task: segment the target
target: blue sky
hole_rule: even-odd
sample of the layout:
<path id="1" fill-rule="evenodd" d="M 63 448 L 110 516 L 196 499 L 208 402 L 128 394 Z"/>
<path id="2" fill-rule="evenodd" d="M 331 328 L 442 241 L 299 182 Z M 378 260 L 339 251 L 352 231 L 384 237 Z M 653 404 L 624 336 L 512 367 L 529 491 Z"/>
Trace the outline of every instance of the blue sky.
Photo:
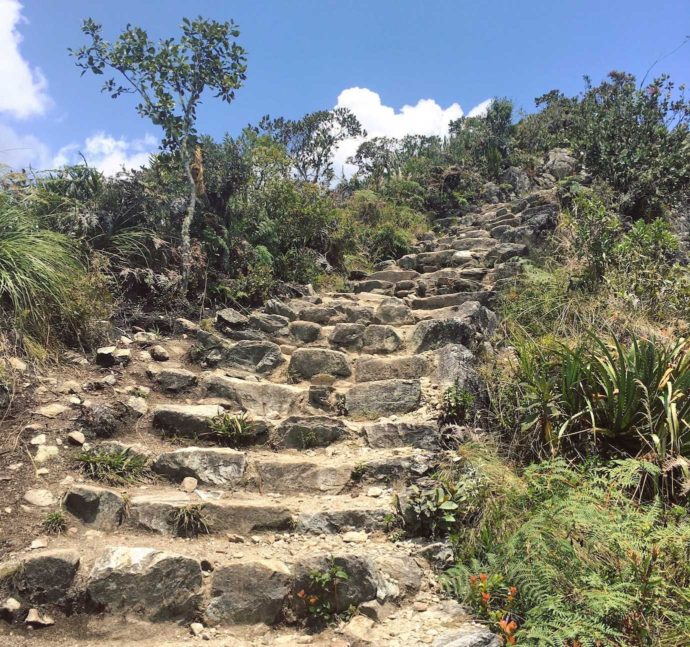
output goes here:
<path id="1" fill-rule="evenodd" d="M 473 0 L 195 0 L 0 0 L 0 164 L 46 166 L 76 159 L 80 150 L 95 164 L 112 173 L 121 164 L 139 164 L 156 145 L 157 130 L 136 115 L 129 97 L 115 101 L 99 93 L 99 79 L 81 76 L 65 50 L 83 44 L 80 21 L 89 15 L 103 24 L 106 35 L 113 37 L 129 22 L 144 27 L 155 38 L 176 34 L 181 17 L 191 15 L 234 20 L 241 26 L 240 42 L 248 50 L 248 80 L 230 106 L 209 99 L 200 114 L 200 129 L 213 135 L 233 133 L 267 113 L 292 117 L 339 104 L 352 107 L 373 134 L 443 133 L 448 120 L 494 96 L 510 96 L 521 109 L 532 110 L 534 97 L 556 87 L 571 95 L 581 91 L 584 73 L 598 81 L 611 69 L 622 69 L 641 76 L 658 57 L 675 48 L 690 32 L 690 0 Z M 655 67 L 655 72 L 668 71 L 677 82 L 690 82 L 690 43 Z"/>

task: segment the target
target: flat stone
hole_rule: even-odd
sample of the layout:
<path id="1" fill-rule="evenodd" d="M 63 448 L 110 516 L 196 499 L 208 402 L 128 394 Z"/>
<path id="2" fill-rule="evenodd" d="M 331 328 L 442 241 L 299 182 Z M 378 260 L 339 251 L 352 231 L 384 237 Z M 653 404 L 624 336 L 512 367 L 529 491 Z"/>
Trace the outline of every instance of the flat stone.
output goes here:
<path id="1" fill-rule="evenodd" d="M 389 448 L 410 446 L 425 449 L 437 449 L 439 440 L 438 426 L 432 423 L 416 422 L 380 422 L 373 424 L 366 425 L 363 429 L 370 447 L 377 448 Z"/>
<path id="2" fill-rule="evenodd" d="M 198 483 L 197 479 L 193 477 L 185 477 L 182 481 L 180 485 L 180 489 L 184 492 L 191 493 L 195 491 L 197 487 Z"/>
<path id="3" fill-rule="evenodd" d="M 249 325 L 253 328 L 260 330 L 267 333 L 274 333 L 288 326 L 290 321 L 287 317 L 277 314 L 253 313 L 249 318 Z"/>
<path id="4" fill-rule="evenodd" d="M 357 384 L 348 391 L 345 396 L 346 407 L 349 415 L 357 417 L 376 417 L 398 413 L 405 413 L 415 410 L 420 406 L 421 398 L 421 388 L 418 380 L 384 380 Z"/>
<path id="5" fill-rule="evenodd" d="M 468 302 L 460 306 L 452 318 L 423 320 L 416 325 L 412 335 L 412 344 L 415 348 L 417 353 L 440 348 L 448 344 L 460 344 L 471 349 L 477 346 L 478 337 L 485 338 L 492 334 L 497 324 L 497 318 L 493 312 L 476 302 Z"/>
<path id="6" fill-rule="evenodd" d="M 187 447 L 159 455 L 151 467 L 155 472 L 177 482 L 187 477 L 192 477 L 200 483 L 207 485 L 229 485 L 237 483 L 243 476 L 246 464 L 246 457 L 244 453 L 228 448 L 211 448 Z"/>
<path id="7" fill-rule="evenodd" d="M 217 405 L 182 405 L 164 404 L 155 407 L 153 413 L 153 426 L 170 435 L 192 436 L 203 435 L 210 431 L 212 421 L 224 412 L 223 408 Z"/>
<path id="8" fill-rule="evenodd" d="M 315 375 L 320 374 L 327 374 L 342 377 L 347 377 L 352 374 L 347 356 L 341 352 L 327 349 L 307 348 L 295 349 L 291 356 L 288 370 L 289 374 L 300 378 L 309 379 Z"/>
<path id="9" fill-rule="evenodd" d="M 396 299 L 383 302 L 375 311 L 375 317 L 378 323 L 392 325 L 406 325 L 414 323 L 414 319 L 410 307 L 401 302 Z"/>
<path id="10" fill-rule="evenodd" d="M 47 439 L 46 434 L 40 434 L 30 439 L 30 444 L 35 445 L 45 445 L 47 441 Z"/>
<path id="11" fill-rule="evenodd" d="M 147 369 L 147 374 L 151 380 L 155 382 L 159 389 L 166 392 L 176 393 L 192 389 L 197 385 L 198 379 L 196 374 L 186 369 L 176 368 L 161 368 L 151 364 Z"/>
<path id="12" fill-rule="evenodd" d="M 226 308 L 216 312 L 216 319 L 219 324 L 235 328 L 239 328 L 248 325 L 249 321 L 247 317 L 233 308 Z"/>
<path id="13" fill-rule="evenodd" d="M 53 495 L 49 490 L 41 489 L 29 489 L 22 498 L 29 503 L 38 507 L 47 507 L 55 504 L 55 499 Z"/>
<path id="14" fill-rule="evenodd" d="M 256 487 L 267 491 L 278 492 L 312 493 L 325 492 L 336 494 L 344 488 L 350 480 L 353 466 L 349 464 L 335 464 L 331 462 L 325 463 L 305 458 L 276 454 L 276 456 L 257 459 L 251 463 L 252 472 L 255 476 Z"/>
<path id="15" fill-rule="evenodd" d="M 48 418 L 55 418 L 68 411 L 69 407 L 59 403 L 50 403 L 52 404 L 45 405 L 36 410 L 36 414 Z"/>
<path id="16" fill-rule="evenodd" d="M 295 413 L 306 400 L 307 393 L 302 389 L 296 386 L 263 382 L 254 382 L 217 375 L 209 375 L 204 380 L 204 387 L 209 395 L 220 397 L 234 403 L 237 407 L 263 417 L 271 417 L 272 415 L 285 416 Z"/>
<path id="17" fill-rule="evenodd" d="M 428 374 L 430 370 L 430 364 L 427 358 L 419 355 L 412 356 L 371 358 L 358 358 L 355 363 L 355 374 L 357 382 L 367 382 L 394 379 L 414 379 L 422 377 Z"/>
<path id="18" fill-rule="evenodd" d="M 328 306 L 313 305 L 303 308 L 299 313 L 299 320 L 310 321 L 322 325 L 327 325 L 330 321 L 338 316 L 338 312 L 335 308 Z"/>
<path id="19" fill-rule="evenodd" d="M 266 382 L 260 382 L 250 381 L 213 374 L 208 376 L 204 380 L 204 387 L 209 395 L 223 398 L 234 404 L 239 408 L 250 412 L 262 417 L 286 416 L 296 412 L 306 400 L 307 394 L 305 390 L 296 386 Z"/>
<path id="20" fill-rule="evenodd" d="M 366 532 L 362 531 L 350 531 L 343 534 L 342 538 L 343 542 L 348 543 L 364 543 L 368 540 L 368 536 Z"/>
<path id="21" fill-rule="evenodd" d="M 292 576 L 290 569 L 284 564 L 276 560 L 253 560 L 229 565 L 214 569 L 210 600 L 205 610 L 205 617 L 210 624 L 228 623 L 241 624 L 265 623 L 270 625 L 278 623 L 282 618 L 282 609 L 291 588 Z"/>
<path id="22" fill-rule="evenodd" d="M 326 446 L 340 439 L 344 434 L 346 429 L 344 424 L 341 420 L 324 416 L 316 416 L 302 417 L 294 416 L 285 420 L 278 426 L 272 439 L 272 444 L 277 447 L 286 448 L 307 449 L 313 447 L 321 447 Z"/>
<path id="23" fill-rule="evenodd" d="M 445 633 L 440 636 L 433 642 L 432 647 L 500 647 L 499 638 L 484 627 L 468 623 L 465 627 Z"/>
<path id="24" fill-rule="evenodd" d="M 195 559 L 150 548 L 130 547 L 113 547 L 107 549 L 95 563 L 86 583 L 86 591 L 89 602 L 93 607 L 115 613 L 133 611 L 153 620 L 189 619 L 194 616 L 200 597 L 202 574 L 200 562 Z"/>

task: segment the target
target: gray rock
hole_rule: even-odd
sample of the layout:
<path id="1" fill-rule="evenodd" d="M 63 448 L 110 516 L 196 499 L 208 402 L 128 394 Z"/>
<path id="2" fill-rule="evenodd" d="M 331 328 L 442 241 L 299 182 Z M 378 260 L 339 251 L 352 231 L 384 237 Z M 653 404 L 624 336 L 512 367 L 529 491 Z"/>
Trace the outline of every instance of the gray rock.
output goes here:
<path id="1" fill-rule="evenodd" d="M 397 325 L 405 325 L 414 323 L 414 318 L 409 307 L 397 299 L 392 299 L 383 302 L 375 311 L 375 317 L 378 323 L 382 324 Z"/>
<path id="2" fill-rule="evenodd" d="M 394 379 L 415 379 L 427 375 L 430 369 L 430 363 L 424 356 L 417 355 L 387 358 L 358 358 L 355 363 L 356 382 L 367 382 Z"/>
<path id="3" fill-rule="evenodd" d="M 115 530 L 122 522 L 125 506 L 124 499 L 115 491 L 101 487 L 77 485 L 70 488 L 65 495 L 63 505 L 65 509 L 84 523 L 89 524 L 101 530 Z"/>
<path id="4" fill-rule="evenodd" d="M 397 413 L 404 413 L 415 410 L 420 406 L 421 396 L 421 388 L 418 380 L 385 380 L 357 384 L 346 393 L 346 405 L 349 415 L 360 417 L 375 417 Z"/>
<path id="5" fill-rule="evenodd" d="M 209 624 L 229 623 L 242 624 L 264 623 L 270 625 L 278 623 L 282 618 L 282 609 L 289 592 L 292 578 L 290 570 L 285 564 L 276 560 L 256 560 L 236 563 L 218 568 L 213 572 L 210 600 L 205 610 L 205 617 Z"/>
<path id="6" fill-rule="evenodd" d="M 32 505 L 39 507 L 47 507 L 53 505 L 55 502 L 55 498 L 49 490 L 43 489 L 29 489 L 25 494 L 23 499 Z"/>
<path id="7" fill-rule="evenodd" d="M 260 330 L 267 333 L 275 333 L 288 325 L 290 320 L 286 317 L 278 314 L 272 314 L 254 313 L 249 318 L 249 325 L 253 328 Z"/>
<path id="8" fill-rule="evenodd" d="M 354 284 L 354 289 L 355 293 L 370 292 L 387 293 L 391 293 L 394 287 L 394 283 L 386 281 L 376 280 L 364 280 Z"/>
<path id="9" fill-rule="evenodd" d="M 313 322 L 301 321 L 294 321 L 289 324 L 290 334 L 299 341 L 306 343 L 310 343 L 315 341 L 319 338 L 321 331 L 321 326 Z"/>
<path id="10" fill-rule="evenodd" d="M 365 306 L 343 304 L 337 306 L 337 312 L 341 313 L 347 323 L 354 323 L 367 324 L 373 321 L 373 309 Z"/>
<path id="11" fill-rule="evenodd" d="M 299 313 L 299 319 L 316 323 L 322 325 L 327 325 L 332 319 L 337 317 L 338 313 L 334 307 L 317 305 L 304 307 Z"/>
<path id="12" fill-rule="evenodd" d="M 309 493 L 330 493 L 337 494 L 349 483 L 353 468 L 353 464 L 338 464 L 331 461 L 324 463 L 316 460 L 277 453 L 274 458 L 261 458 L 252 462 L 251 467 L 253 482 L 256 489 L 273 492 L 293 492 L 302 495 Z M 251 470 L 247 470 L 248 476 Z"/>
<path id="13" fill-rule="evenodd" d="M 324 416 L 311 416 L 309 417 L 291 417 L 282 422 L 276 430 L 272 442 L 275 447 L 303 449 L 326 446 L 340 439 L 346 431 L 346 427 L 341 420 Z"/>
<path id="14" fill-rule="evenodd" d="M 197 375 L 191 371 L 185 369 L 173 368 L 161 368 L 151 364 L 147 369 L 147 374 L 160 390 L 172 393 L 176 393 L 192 389 L 197 385 L 198 381 Z"/>
<path id="15" fill-rule="evenodd" d="M 249 321 L 247 317 L 233 308 L 226 308 L 216 312 L 216 320 L 219 325 L 234 328 L 240 328 L 248 325 Z"/>
<path id="16" fill-rule="evenodd" d="M 226 366 L 235 366 L 250 372 L 265 373 L 269 373 L 284 362 L 284 358 L 278 345 L 267 341 L 256 341 L 247 340 L 240 341 L 229 347 L 225 347 L 222 353 L 223 357 L 219 365 Z"/>
<path id="17" fill-rule="evenodd" d="M 155 407 L 153 413 L 153 426 L 170 435 L 193 436 L 202 436 L 210 431 L 213 419 L 223 413 L 224 409 L 217 405 L 182 405 L 164 404 Z"/>
<path id="18" fill-rule="evenodd" d="M 297 312 L 292 306 L 277 299 L 269 299 L 265 304 L 263 310 L 268 314 L 273 314 L 282 316 L 286 318 L 290 321 L 295 321 L 297 318 Z"/>
<path id="19" fill-rule="evenodd" d="M 486 338 L 492 334 L 497 324 L 496 314 L 476 302 L 466 302 L 457 308 L 452 318 L 424 320 L 417 324 L 412 334 L 412 344 L 417 353 L 440 348 L 448 344 L 460 344 L 469 348 L 475 347 L 479 337 Z"/>
<path id="20" fill-rule="evenodd" d="M 352 374 L 347 356 L 341 352 L 327 349 L 307 348 L 302 348 L 294 351 L 291 356 L 288 371 L 291 376 L 308 379 L 318 374 L 326 374 L 341 377 L 347 377 Z"/>
<path id="21" fill-rule="evenodd" d="M 485 261 L 488 266 L 504 262 L 515 257 L 523 257 L 527 255 L 529 250 L 526 245 L 519 243 L 500 243 L 488 252 L 485 258 Z"/>
<path id="22" fill-rule="evenodd" d="M 375 448 L 385 448 L 410 446 L 419 448 L 432 450 L 438 448 L 439 433 L 437 424 L 418 422 L 381 422 L 364 426 L 364 430 L 369 446 Z"/>
<path id="23" fill-rule="evenodd" d="M 56 604 L 65 601 L 79 566 L 79 556 L 76 551 L 68 550 L 51 550 L 29 557 L 22 561 L 21 568 L 14 577 L 14 590 L 23 598 L 34 604 Z"/>
<path id="24" fill-rule="evenodd" d="M 228 448 L 209 448 L 187 447 L 159 455 L 151 467 L 154 471 L 178 483 L 185 477 L 195 477 L 199 483 L 210 485 L 229 485 L 236 484 L 243 476 L 246 464 L 246 457 L 244 453 Z"/>
<path id="25" fill-rule="evenodd" d="M 457 344 L 449 344 L 436 351 L 437 360 L 436 369 L 432 376 L 432 381 L 442 386 L 457 384 L 462 389 L 475 393 L 479 390 L 481 381 L 475 367 L 476 362 L 473 354 L 464 346 Z"/>
<path id="26" fill-rule="evenodd" d="M 150 348 L 149 351 L 153 360 L 160 362 L 164 362 L 169 360 L 170 356 L 167 350 L 163 346 L 159 345 L 155 345 Z"/>
<path id="27" fill-rule="evenodd" d="M 98 610 L 117 612 L 135 611 L 152 620 L 189 619 L 194 617 L 199 602 L 202 583 L 202 573 L 200 563 L 196 560 L 185 556 L 172 554 L 151 548 L 127 547 L 111 547 L 95 563 L 86 583 L 86 592 L 91 606 Z"/>
<path id="28" fill-rule="evenodd" d="M 380 555 L 375 558 L 374 562 L 379 573 L 379 581 L 377 597 L 380 602 L 399 599 L 415 595 L 420 589 L 423 572 L 412 557 L 399 557 L 391 555 Z"/>
<path id="29" fill-rule="evenodd" d="M 339 323 L 334 327 L 328 341 L 335 346 L 353 349 L 361 348 L 362 344 L 362 337 L 366 328 L 363 324 L 357 323 Z"/>
<path id="30" fill-rule="evenodd" d="M 356 529 L 371 532 L 384 529 L 390 512 L 387 508 L 373 506 L 369 509 L 355 508 L 350 509 L 326 510 L 314 512 L 304 512 L 299 516 L 298 525 L 298 531 L 316 534 L 334 534 Z"/>
<path id="31" fill-rule="evenodd" d="M 293 612 L 299 617 L 304 617 L 308 613 L 305 601 L 310 595 L 316 595 L 324 602 L 328 602 L 335 613 L 339 613 L 346 610 L 352 605 L 356 606 L 362 603 L 376 598 L 379 575 L 374 563 L 369 559 L 362 556 L 350 554 L 332 556 L 320 555 L 307 557 L 297 562 L 295 568 L 293 591 L 299 591 L 304 590 L 306 594 L 304 599 L 294 595 L 291 601 Z M 311 576 L 313 572 L 326 572 L 333 564 L 347 573 L 348 579 L 339 581 L 335 590 L 331 587 L 325 588 L 313 583 Z"/>
<path id="32" fill-rule="evenodd" d="M 253 382 L 216 375 L 210 375 L 204 379 L 204 385 L 208 394 L 226 399 L 235 404 L 240 408 L 261 416 L 269 416 L 274 415 L 287 416 L 297 412 L 306 399 L 307 393 L 302 389 L 295 386 L 262 382 Z"/>
<path id="33" fill-rule="evenodd" d="M 370 325 L 365 330 L 363 336 L 363 352 L 375 354 L 380 353 L 384 354 L 394 352 L 400 348 L 402 342 L 399 336 L 391 326 L 385 325 Z"/>
<path id="34" fill-rule="evenodd" d="M 402 270 L 391 269 L 387 270 L 383 270 L 375 272 L 368 276 L 369 280 L 381 281 L 391 283 L 397 283 L 401 281 L 414 279 L 420 276 L 418 272 L 411 270 Z"/>
<path id="35" fill-rule="evenodd" d="M 484 627 L 468 624 L 464 627 L 444 634 L 438 637 L 431 647 L 500 647 L 499 638 Z"/>
<path id="36" fill-rule="evenodd" d="M 549 173 L 558 180 L 563 179 L 576 173 L 577 161 L 568 149 L 556 148 L 549 151 L 547 159 L 544 165 L 544 170 Z"/>
<path id="37" fill-rule="evenodd" d="M 119 349 L 114 346 L 109 346 L 107 347 L 102 347 L 97 349 L 96 354 L 96 364 L 102 367 L 110 367 L 116 365 L 124 365 L 128 364 L 131 358 L 131 351 L 128 349 Z"/>
<path id="38" fill-rule="evenodd" d="M 525 193 L 530 190 L 531 184 L 530 179 L 526 172 L 519 167 L 511 166 L 503 171 L 499 177 L 500 182 L 510 184 L 517 195 Z"/>

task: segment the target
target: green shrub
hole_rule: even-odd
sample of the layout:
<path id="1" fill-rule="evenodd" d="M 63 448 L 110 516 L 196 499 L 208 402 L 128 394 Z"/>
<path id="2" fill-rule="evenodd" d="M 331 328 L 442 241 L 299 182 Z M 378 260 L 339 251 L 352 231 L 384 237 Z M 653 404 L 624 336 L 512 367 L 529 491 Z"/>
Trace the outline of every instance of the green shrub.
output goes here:
<path id="1" fill-rule="evenodd" d="M 448 387 L 443 393 L 441 397 L 439 409 L 439 420 L 440 424 L 463 424 L 467 422 L 475 403 L 475 396 L 465 389 L 460 387 L 457 379 L 454 384 Z"/>
<path id="2" fill-rule="evenodd" d="M 489 478 L 483 509 L 465 528 L 457 544 L 458 564 L 445 575 L 446 587 L 462 600 L 474 606 L 475 613 L 489 620 L 497 631 L 514 621 L 517 644 L 560 647 L 564 645 L 681 645 L 690 641 L 690 600 L 687 595 L 690 578 L 686 565 L 690 552 L 690 520 L 685 508 L 666 508 L 657 501 L 642 504 L 636 495 L 646 477 L 655 473 L 655 466 L 631 459 L 616 461 L 606 468 L 594 463 L 576 467 L 557 459 L 527 468 L 518 486 L 505 480 L 506 465 L 500 478 Z M 488 598 L 481 598 L 474 590 L 478 575 L 493 585 Z M 506 611 L 506 592 L 515 586 L 510 606 Z"/>
<path id="3" fill-rule="evenodd" d="M 243 446 L 251 442 L 256 436 L 256 424 L 245 411 L 238 414 L 226 412 L 215 417 L 211 422 L 209 435 L 217 442 L 223 445 L 234 447 L 238 447 Z"/>

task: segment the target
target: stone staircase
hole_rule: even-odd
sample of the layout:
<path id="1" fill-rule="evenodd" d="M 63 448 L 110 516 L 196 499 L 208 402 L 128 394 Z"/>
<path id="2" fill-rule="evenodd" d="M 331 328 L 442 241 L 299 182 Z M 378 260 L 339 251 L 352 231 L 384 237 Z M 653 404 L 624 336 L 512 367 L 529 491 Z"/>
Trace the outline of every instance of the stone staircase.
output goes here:
<path id="1" fill-rule="evenodd" d="M 476 214 L 436 222 L 436 231 L 423 236 L 414 253 L 379 265 L 371 275 L 358 275 L 349 293 L 312 294 L 285 301 L 270 300 L 261 311 L 241 313 L 231 309 L 220 310 L 212 327 L 178 319 L 176 334 L 166 338 L 141 330 L 98 352 L 99 373 L 91 365 L 54 378 L 28 429 L 42 440 L 29 468 L 44 470 L 16 513 L 36 520 L 61 505 L 70 529 L 41 543 L 45 549 L 14 551 L 0 566 L 0 584 L 8 599 L 3 612 L 13 625 L 0 624 L 0 632 L 11 631 L 18 644 L 36 644 L 40 632 L 29 635 L 21 628 L 55 624 L 40 636 L 65 635 L 75 644 L 88 644 L 89 627 L 112 616 L 159 622 L 128 641 L 149 640 L 151 645 L 186 644 L 191 635 L 225 645 L 375 645 L 498 646 L 498 640 L 440 591 L 428 544 L 420 539 L 391 540 L 388 534 L 394 495 L 433 470 L 440 440 L 436 409 L 441 393 L 456 380 L 470 390 L 478 387 L 475 359 L 497 324 L 490 307 L 497 288 L 518 270 L 516 261 L 555 223 L 557 211 L 551 192 L 541 192 L 510 204 L 493 205 Z M 123 456 L 142 469 L 137 480 L 112 484 L 91 480 L 76 468 L 83 453 Z M 314 633 L 320 616 L 356 611 L 352 618 Z M 29 622 L 21 623 L 30 607 L 36 611 Z"/>

